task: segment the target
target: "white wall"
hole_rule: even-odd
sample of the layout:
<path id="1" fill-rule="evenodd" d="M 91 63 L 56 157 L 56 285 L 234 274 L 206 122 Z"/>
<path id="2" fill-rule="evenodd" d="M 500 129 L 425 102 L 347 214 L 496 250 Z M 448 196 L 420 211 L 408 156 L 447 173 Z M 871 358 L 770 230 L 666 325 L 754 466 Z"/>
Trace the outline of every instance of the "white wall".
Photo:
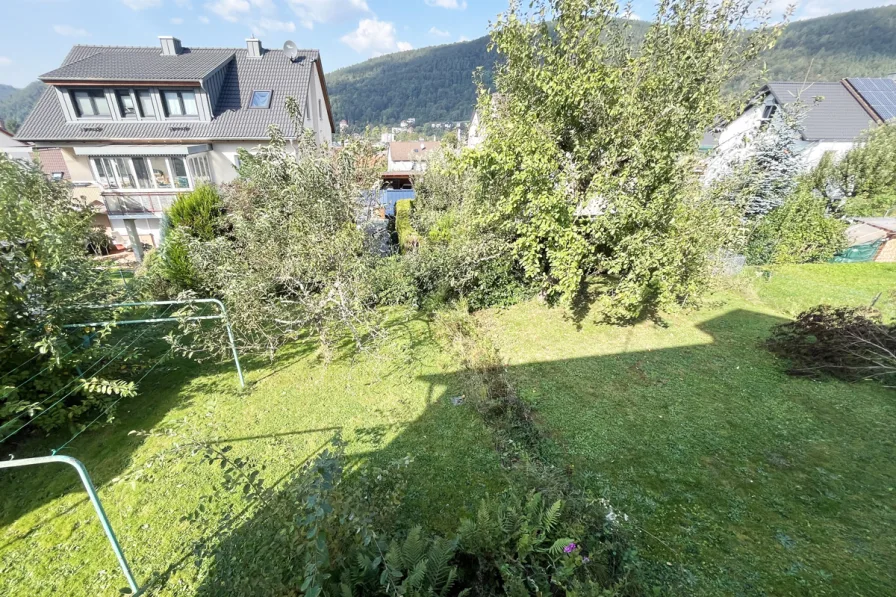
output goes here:
<path id="1" fill-rule="evenodd" d="M 321 82 L 316 65 L 312 71 L 313 75 L 309 91 L 310 112 L 312 117 L 311 127 L 315 132 L 318 143 L 323 144 L 330 145 L 332 141 L 333 132 L 330 122 Z M 309 124 L 306 118 L 306 127 Z"/>
<path id="2" fill-rule="evenodd" d="M 729 164 L 747 159 L 751 151 L 750 142 L 761 126 L 761 117 L 765 106 L 775 103 L 773 97 L 769 94 L 762 103 L 746 110 L 743 114 L 733 121 L 720 133 L 718 146 L 713 150 L 704 175 L 704 181 L 710 181 L 725 173 Z M 852 141 L 801 141 L 795 145 L 803 161 L 802 167 L 806 170 L 814 168 L 826 152 L 834 151 L 838 160 L 855 145 Z"/>
<path id="3" fill-rule="evenodd" d="M 161 241 L 160 228 L 161 218 L 127 218 L 115 216 L 109 218 L 112 231 L 116 233 L 124 242 L 125 246 L 130 247 L 131 244 L 127 229 L 124 222 L 126 218 L 135 220 L 138 235 L 142 237 L 146 235 L 152 236 L 152 242 L 148 244 L 158 247 Z"/>

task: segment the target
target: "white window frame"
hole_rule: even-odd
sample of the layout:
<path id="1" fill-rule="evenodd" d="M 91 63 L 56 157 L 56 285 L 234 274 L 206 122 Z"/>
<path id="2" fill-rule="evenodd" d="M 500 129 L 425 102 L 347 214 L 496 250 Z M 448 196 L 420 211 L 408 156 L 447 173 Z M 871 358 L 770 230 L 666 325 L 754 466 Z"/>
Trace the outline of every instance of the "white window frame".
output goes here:
<path id="1" fill-rule="evenodd" d="M 194 183 L 198 182 L 213 183 L 213 178 L 210 164 L 207 153 L 201 153 L 187 157 L 187 165 L 188 171 Z"/>
<path id="2" fill-rule="evenodd" d="M 194 88 L 188 89 L 159 89 L 161 102 L 165 113 L 165 118 L 173 120 L 177 119 L 192 120 L 198 119 L 200 115 L 200 97 Z M 168 102 L 167 93 L 173 93 L 177 94 L 177 100 L 183 113 L 181 114 L 172 114 Z M 196 114 L 186 114 L 186 104 L 183 99 L 182 94 L 189 93 L 193 94 L 193 100 L 196 107 Z"/>
<path id="3" fill-rule="evenodd" d="M 173 193 L 190 192 L 196 188 L 196 180 L 192 172 L 189 156 L 98 156 L 90 158 L 90 167 L 94 177 L 94 181 L 105 189 L 119 193 L 139 193 L 149 191 L 161 191 L 167 193 Z M 120 159 L 125 160 L 131 177 L 135 184 L 134 188 L 123 188 L 121 176 L 116 162 L 110 162 L 112 179 L 116 187 L 103 185 L 97 166 L 98 160 L 111 160 Z M 156 183 L 151 162 L 148 161 L 150 157 L 163 160 L 171 184 L 169 188 L 159 187 Z M 188 187 L 184 188 L 177 187 L 175 181 L 175 173 L 172 162 L 172 158 L 177 158 L 183 160 L 188 181 Z M 134 160 L 145 160 L 149 175 L 149 179 L 152 186 L 148 188 L 139 187 L 140 182 L 134 166 Z M 103 169 L 107 172 L 107 163 L 103 162 Z"/>
<path id="4" fill-rule="evenodd" d="M 87 120 L 92 119 L 107 120 L 112 118 L 112 114 L 113 106 L 109 105 L 108 97 L 104 89 L 100 88 L 91 87 L 89 88 L 74 88 L 69 91 L 76 118 Z M 78 93 L 86 93 L 95 112 L 97 103 L 101 99 L 105 102 L 109 113 L 105 115 L 96 113 L 88 114 L 84 114 L 78 101 L 76 95 Z M 90 94 L 98 91 L 101 93 L 101 98 Z M 117 113 L 118 108 L 114 108 Z"/>

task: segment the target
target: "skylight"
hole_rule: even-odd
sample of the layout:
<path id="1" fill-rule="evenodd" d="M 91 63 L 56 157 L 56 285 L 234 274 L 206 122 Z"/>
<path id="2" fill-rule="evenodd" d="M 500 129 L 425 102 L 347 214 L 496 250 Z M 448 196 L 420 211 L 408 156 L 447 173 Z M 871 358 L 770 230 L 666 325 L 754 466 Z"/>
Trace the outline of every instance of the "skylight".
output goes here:
<path id="1" fill-rule="evenodd" d="M 270 107 L 272 92 L 271 90 L 254 90 L 251 97 L 250 108 L 255 108 L 266 109 Z"/>

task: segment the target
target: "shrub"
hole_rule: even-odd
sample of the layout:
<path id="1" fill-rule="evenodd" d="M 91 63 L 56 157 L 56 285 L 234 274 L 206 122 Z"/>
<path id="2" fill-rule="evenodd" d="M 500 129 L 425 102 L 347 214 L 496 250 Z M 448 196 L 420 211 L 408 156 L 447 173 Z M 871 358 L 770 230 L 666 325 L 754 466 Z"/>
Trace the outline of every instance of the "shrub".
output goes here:
<path id="1" fill-rule="evenodd" d="M 799 314 L 794 321 L 776 326 L 768 343 L 772 352 L 790 361 L 789 373 L 796 375 L 819 376 L 825 374 L 847 380 L 875 379 L 891 386 L 896 380 L 896 325 L 883 323 L 878 312 L 869 308 L 835 307 L 820 305 Z"/>
<path id="2" fill-rule="evenodd" d="M 211 185 L 201 185 L 191 192 L 179 195 L 177 199 L 169 209 L 167 215 L 169 226 L 174 229 L 181 228 L 186 229 L 191 236 L 203 241 L 210 241 L 216 236 L 222 223 L 223 204 L 217 189 Z"/>
<path id="3" fill-rule="evenodd" d="M 881 216 L 896 204 L 896 128 L 889 126 L 880 126 L 865 133 L 861 142 L 838 161 L 831 152 L 826 155 L 809 175 L 809 179 L 814 189 L 849 215 L 862 216 Z"/>
<path id="4" fill-rule="evenodd" d="M 807 187 L 802 186 L 785 200 L 784 204 L 762 219 L 756 228 L 747 246 L 748 261 L 753 264 L 789 264 L 828 261 L 846 246 L 845 232 L 847 224 L 827 213 L 827 202 Z"/>
<path id="5" fill-rule="evenodd" d="M 418 245 L 419 238 L 411 223 L 411 214 L 413 207 L 413 202 L 409 199 L 397 201 L 395 205 L 395 229 L 397 234 L 399 247 L 404 251 L 414 250 Z"/>

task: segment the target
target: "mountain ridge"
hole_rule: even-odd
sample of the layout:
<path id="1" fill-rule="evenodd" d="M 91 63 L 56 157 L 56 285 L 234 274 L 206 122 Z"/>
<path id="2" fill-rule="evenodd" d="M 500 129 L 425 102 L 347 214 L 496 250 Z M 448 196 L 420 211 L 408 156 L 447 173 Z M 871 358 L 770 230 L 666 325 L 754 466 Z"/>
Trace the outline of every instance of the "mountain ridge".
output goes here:
<path id="1" fill-rule="evenodd" d="M 381 56 L 327 73 L 327 82 L 336 120 L 346 119 L 350 125 L 395 124 L 404 119 L 415 117 L 418 123 L 469 120 L 475 106 L 474 68 L 483 67 L 483 75 L 487 83 L 496 54 L 487 52 L 488 36 L 469 41 L 429 47 Z M 838 80 L 848 76 L 879 77 L 896 73 L 896 5 L 852 11 L 792 22 L 786 26 L 777 45 L 762 57 L 768 70 L 766 80 Z M 731 82 L 730 90 L 742 91 L 755 81 L 756 72 L 746 72 Z M 636 20 L 630 24 L 635 30 L 646 29 L 650 23 Z"/>
<path id="2" fill-rule="evenodd" d="M 346 119 L 353 126 L 396 124 L 403 119 L 416 118 L 418 123 L 470 120 L 477 96 L 473 72 L 482 67 L 481 76 L 486 84 L 490 83 L 496 54 L 488 52 L 489 37 L 485 36 L 473 40 L 433 46 L 377 57 L 326 73 L 327 84 L 336 120 Z M 896 5 L 847 12 L 793 22 L 787 25 L 776 47 L 763 56 L 767 71 L 767 80 L 837 80 L 847 77 L 880 77 L 896 73 Z M 23 121 L 39 96 L 45 84 L 36 81 L 22 89 L 0 84 L 0 118 L 14 127 Z M 755 79 L 755 72 L 744 73 L 730 84 L 732 90 L 745 90 Z M 647 29 L 649 22 L 635 21 L 630 24 L 636 30 Z"/>

